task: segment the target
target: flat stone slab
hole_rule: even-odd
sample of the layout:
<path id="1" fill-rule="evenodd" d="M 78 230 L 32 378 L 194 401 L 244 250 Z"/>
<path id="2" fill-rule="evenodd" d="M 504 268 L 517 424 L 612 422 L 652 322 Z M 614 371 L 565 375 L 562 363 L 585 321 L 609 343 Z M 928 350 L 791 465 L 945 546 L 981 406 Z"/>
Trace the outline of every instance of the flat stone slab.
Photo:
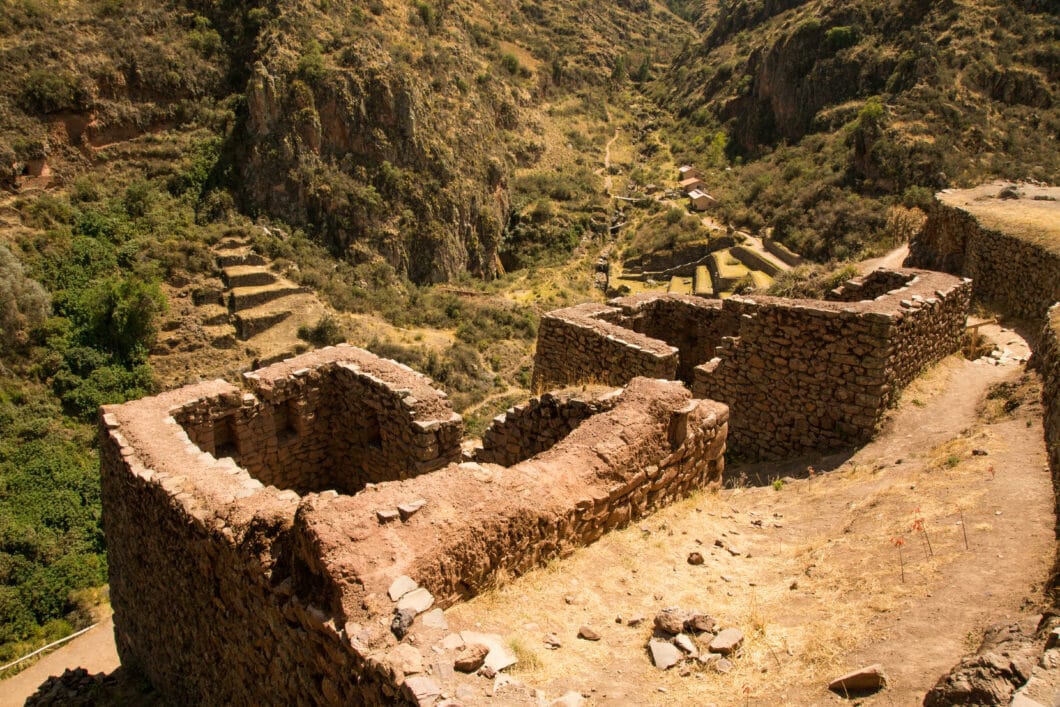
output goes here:
<path id="1" fill-rule="evenodd" d="M 400 515 L 398 511 L 393 509 L 383 509 L 375 511 L 377 518 L 380 524 L 385 524 L 399 519 Z"/>
<path id="2" fill-rule="evenodd" d="M 496 672 L 503 670 L 517 663 L 518 659 L 512 651 L 506 646 L 502 637 L 497 634 L 487 634 L 470 631 L 461 631 L 460 636 L 466 645 L 480 644 L 490 648 L 484 662 L 484 666 Z"/>
<path id="3" fill-rule="evenodd" d="M 653 663 L 659 670 L 665 670 L 675 665 L 682 660 L 683 655 L 679 649 L 670 642 L 654 639 L 649 642 L 649 649 Z"/>
<path id="4" fill-rule="evenodd" d="M 687 635 L 682 633 L 677 635 L 674 640 L 674 645 L 691 657 L 694 658 L 698 656 L 698 652 L 693 642 Z"/>
<path id="5" fill-rule="evenodd" d="M 465 643 L 463 639 L 457 634 L 453 633 L 446 636 L 440 643 L 441 647 L 445 650 L 458 650 L 464 647 Z"/>
<path id="6" fill-rule="evenodd" d="M 403 596 L 398 602 L 398 609 L 409 609 L 418 614 L 425 612 L 434 604 L 434 598 L 425 588 L 416 588 Z"/>
<path id="7" fill-rule="evenodd" d="M 402 521 L 406 521 L 426 504 L 426 500 L 422 499 L 399 504 L 397 508 Z"/>
<path id="8" fill-rule="evenodd" d="M 886 686 L 888 681 L 881 664 L 873 664 L 851 672 L 832 681 L 828 686 L 829 690 L 840 694 L 851 693 L 861 693 L 879 690 Z"/>
<path id="9" fill-rule="evenodd" d="M 1009 707 L 1046 707 L 1039 702 L 1030 698 L 1019 692 L 1014 694 Z"/>
<path id="10" fill-rule="evenodd" d="M 424 664 L 423 657 L 419 650 L 407 643 L 401 643 L 392 650 L 391 654 L 391 658 L 404 674 L 409 675 L 424 672 Z"/>
<path id="11" fill-rule="evenodd" d="M 422 676 L 415 676 L 406 678 L 403 686 L 405 694 L 412 698 L 414 704 L 423 705 L 431 705 L 440 697 L 441 691 L 437 684 L 430 678 Z"/>
<path id="12" fill-rule="evenodd" d="M 423 626 L 426 628 L 446 630 L 448 626 L 443 610 L 439 608 L 435 608 L 425 613 L 422 618 Z"/>
<path id="13" fill-rule="evenodd" d="M 729 655 L 741 645 L 744 639 L 744 634 L 738 629 L 730 628 L 722 631 L 709 643 L 709 651 L 725 655 Z"/>
<path id="14" fill-rule="evenodd" d="M 405 575 L 401 575 L 392 582 L 388 590 L 388 594 L 391 600 L 396 602 L 410 592 L 418 588 L 418 584 L 409 577 Z"/>

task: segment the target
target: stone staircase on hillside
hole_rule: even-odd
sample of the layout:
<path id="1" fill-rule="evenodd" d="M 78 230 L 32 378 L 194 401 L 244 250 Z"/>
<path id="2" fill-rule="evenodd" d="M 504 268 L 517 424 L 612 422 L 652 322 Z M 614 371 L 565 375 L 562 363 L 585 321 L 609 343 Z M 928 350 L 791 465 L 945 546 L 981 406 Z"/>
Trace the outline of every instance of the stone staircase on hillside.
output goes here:
<path id="1" fill-rule="evenodd" d="M 316 324 L 328 311 L 313 292 L 270 270 L 268 259 L 253 252 L 247 240 L 228 238 L 214 247 L 219 277 L 215 285 L 199 283 L 193 287 L 187 287 L 171 295 L 171 318 L 162 324 L 162 334 L 151 356 L 156 370 L 164 380 L 179 381 L 181 376 L 197 371 L 213 375 L 244 368 L 254 364 L 265 364 L 294 355 L 306 346 L 297 336 L 300 326 Z"/>
<path id="2" fill-rule="evenodd" d="M 267 259 L 251 251 L 248 242 L 230 239 L 223 242 L 215 249 L 218 255 L 217 261 L 226 290 L 223 295 L 223 301 L 229 312 L 238 337 L 245 341 L 257 340 L 259 355 L 263 362 L 293 352 L 298 342 L 297 331 L 300 326 L 315 324 L 325 313 L 325 308 L 312 291 L 300 286 L 269 270 Z"/>

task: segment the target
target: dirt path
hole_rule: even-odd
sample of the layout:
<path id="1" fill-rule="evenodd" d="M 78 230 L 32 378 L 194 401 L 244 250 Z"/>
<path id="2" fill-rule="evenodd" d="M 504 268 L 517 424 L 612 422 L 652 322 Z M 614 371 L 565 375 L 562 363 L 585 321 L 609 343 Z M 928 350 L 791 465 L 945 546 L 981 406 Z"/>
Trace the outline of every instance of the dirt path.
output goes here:
<path id="1" fill-rule="evenodd" d="M 611 160 L 611 149 L 614 143 L 619 139 L 620 133 L 620 129 L 616 127 L 612 137 L 605 146 L 604 161 L 604 167 L 596 172 L 603 175 L 605 184 L 605 193 L 612 199 L 616 198 L 612 192 L 613 186 L 613 177 L 610 172 Z"/>
<path id="2" fill-rule="evenodd" d="M 120 664 L 114 641 L 112 618 L 108 618 L 96 627 L 46 656 L 30 667 L 10 678 L 0 681 L 0 707 L 21 707 L 24 703 L 48 677 L 60 675 L 68 668 L 82 667 L 91 674 L 108 673 L 118 668 Z"/>
<path id="3" fill-rule="evenodd" d="M 879 268 L 900 268 L 909 253 L 909 247 L 907 243 L 898 247 L 881 257 L 865 260 L 858 264 L 859 270 L 863 275 Z"/>
<path id="4" fill-rule="evenodd" d="M 451 627 L 505 632 L 528 656 L 515 676 L 552 696 L 596 686 L 594 704 L 823 704 L 843 702 L 824 688 L 829 679 L 865 664 L 880 661 L 891 678 L 891 687 L 862 704 L 917 705 L 934 682 L 976 644 L 985 626 L 1031 614 L 1040 601 L 1054 551 L 1052 490 L 1046 462 L 1036 379 L 1018 360 L 1028 349 L 1013 331 L 999 329 L 991 333 L 1014 354 L 1000 365 L 951 357 L 908 388 L 878 438 L 852 455 L 834 455 L 782 465 L 731 468 L 726 474 L 776 478 L 791 474 L 803 477 L 782 483 L 704 494 L 666 509 L 571 556 L 446 613 Z M 645 651 L 653 613 L 672 605 L 702 609 L 746 634 L 745 644 L 730 673 L 698 668 L 686 676 L 653 668 Z M 597 644 L 576 639 L 579 626 L 590 625 L 603 636 Z M 562 649 L 544 650 L 542 636 L 552 631 L 561 638 Z M 648 619 L 635 629 L 616 620 L 638 614 Z M 807 463 L 835 471 L 806 479 Z M 702 553 L 706 563 L 693 567 L 685 560 L 693 550 Z M 1012 386 L 997 400 L 986 399 L 1000 382 Z M 894 537 L 903 537 L 904 581 Z M 911 531 L 914 517 L 922 518 L 926 534 Z M 714 541 L 740 549 L 734 556 Z"/>

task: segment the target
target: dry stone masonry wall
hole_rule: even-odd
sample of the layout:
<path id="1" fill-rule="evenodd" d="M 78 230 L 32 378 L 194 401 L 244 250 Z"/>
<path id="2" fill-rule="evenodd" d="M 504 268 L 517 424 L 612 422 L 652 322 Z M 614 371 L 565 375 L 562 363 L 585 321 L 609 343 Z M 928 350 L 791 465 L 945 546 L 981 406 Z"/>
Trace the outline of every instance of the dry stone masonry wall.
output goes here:
<path id="1" fill-rule="evenodd" d="M 595 396 L 577 392 L 563 391 L 550 392 L 513 407 L 495 418 L 482 436 L 482 447 L 475 455 L 475 461 L 511 466 L 550 448 L 566 436 L 585 420 L 594 415 L 612 408 L 621 390 L 611 389 L 604 393 Z"/>
<path id="2" fill-rule="evenodd" d="M 674 295 L 651 294 L 610 301 L 610 306 L 591 304 L 550 313 L 541 329 L 535 361 L 535 380 L 547 385 L 599 380 L 618 386 L 634 374 L 627 361 L 645 351 L 649 344 L 640 338 L 631 352 L 620 351 L 632 334 L 641 334 L 659 350 L 665 344 L 678 350 L 671 374 L 691 381 L 695 395 L 729 404 L 734 422 L 729 447 L 747 458 L 767 459 L 860 443 L 873 435 L 887 407 L 921 369 L 958 350 L 971 290 L 970 282 L 947 274 L 916 270 L 876 271 L 832 292 L 833 301 L 795 300 L 757 296 L 735 297 L 722 301 Z M 611 326 L 593 326 L 601 321 Z"/>
<path id="3" fill-rule="evenodd" d="M 409 370 L 349 346 L 311 353 L 246 376 L 249 393 L 223 381 L 192 385 L 147 399 L 103 408 L 100 428 L 104 526 L 107 537 L 116 640 L 123 664 L 144 674 L 169 701 L 193 704 L 431 704 L 442 690 L 453 695 L 460 675 L 440 665 L 428 677 L 424 666 L 437 659 L 445 619 L 427 611 L 474 595 L 498 572 L 517 574 L 587 543 L 695 489 L 720 484 L 728 423 L 726 406 L 694 399 L 681 383 L 636 377 L 624 390 L 588 402 L 555 395 L 513 413 L 510 432 L 496 431 L 498 442 L 545 418 L 545 408 L 580 421 L 549 428 L 554 445 L 510 466 L 483 462 L 451 463 L 433 472 L 419 466 L 420 433 L 436 436 L 435 461 L 449 455 L 448 433 L 459 426 L 441 395 Z M 297 454 L 314 458 L 363 443 L 362 422 L 350 441 L 333 445 L 327 438 L 344 435 L 344 426 L 371 414 L 402 443 L 410 461 L 384 481 L 360 483 L 352 496 L 321 488 L 326 477 L 305 478 Z M 305 435 L 307 441 L 285 447 L 268 433 Z M 396 592 L 403 582 L 419 589 Z M 534 452 L 521 447 L 512 457 Z"/>
<path id="4" fill-rule="evenodd" d="M 300 491 L 334 489 L 353 492 L 370 483 L 406 477 L 434 470 L 459 459 L 463 423 L 440 392 L 432 388 L 427 378 L 400 364 L 385 361 L 351 346 L 308 354 L 244 375 L 250 392 L 197 400 L 173 415 L 200 448 L 218 457 L 230 457 L 264 483 Z"/>
<path id="5" fill-rule="evenodd" d="M 925 367 L 958 350 L 970 296 L 970 283 L 949 276 L 926 272 L 905 272 L 902 281 L 908 283 L 870 300 L 851 302 L 794 301 L 764 297 L 733 297 L 725 303 L 739 315 L 739 335 L 725 339 L 717 357 L 696 369 L 695 395 L 728 402 L 732 408 L 733 430 L 730 446 L 737 453 L 754 459 L 771 459 L 865 442 L 873 436 L 886 410 L 903 387 L 913 380 Z M 864 290 L 864 281 L 854 280 L 851 290 Z"/>
<path id="6" fill-rule="evenodd" d="M 684 295 L 662 295 L 658 293 L 647 293 L 614 300 L 610 303 L 620 311 L 600 315 L 607 321 L 670 344 L 678 349 L 678 361 L 677 378 L 689 384 L 694 380 L 694 367 L 711 359 L 724 337 L 734 335 L 738 326 L 737 318 L 723 309 L 721 300 Z"/>
<path id="7" fill-rule="evenodd" d="M 1047 313 L 1045 325 L 1035 355 L 1043 380 L 1044 424 L 1047 448 L 1054 481 L 1054 486 L 1060 499 L 1060 303 L 1056 303 Z"/>
<path id="8" fill-rule="evenodd" d="M 1043 376 L 1046 438 L 1054 477 L 1060 490 L 1060 372 L 1060 348 L 1057 344 L 1060 327 L 1060 214 L 1059 188 L 999 182 L 968 190 L 941 192 L 936 196 L 922 230 L 911 243 L 908 263 L 965 275 L 974 279 L 974 296 L 995 304 L 1005 313 L 1030 320 L 1031 326 L 1042 332 L 1035 347 L 1035 358 Z"/>
<path id="9" fill-rule="evenodd" d="M 678 364 L 678 348 L 607 321 L 602 315 L 615 313 L 614 308 L 592 303 L 551 312 L 543 316 L 539 329 L 532 386 L 537 390 L 588 382 L 606 385 L 623 385 L 635 376 L 674 379 Z"/>
<path id="10" fill-rule="evenodd" d="M 974 296 L 996 305 L 1003 311 L 1018 317 L 1041 321 L 1048 309 L 1060 299 L 1060 243 L 1049 246 L 1044 237 L 1030 236 L 1007 229 L 1002 222 L 979 218 L 965 208 L 976 210 L 977 200 L 965 204 L 963 199 L 953 198 L 955 205 L 936 200 L 931 207 L 923 229 L 911 243 L 907 265 L 930 268 L 970 277 L 974 282 Z M 1010 202 L 1011 208 L 1024 210 L 1045 208 L 1048 204 L 1025 200 Z M 1055 224 L 1060 215 L 1058 210 L 1052 217 Z"/>
<path id="11" fill-rule="evenodd" d="M 1060 188 L 1034 185 L 995 183 L 967 190 L 948 190 L 937 194 L 921 232 L 912 241 L 906 263 L 974 277 L 974 296 L 997 307 L 1002 313 L 1026 320 L 1041 333 L 1034 342 L 1033 362 L 1042 375 L 1045 440 L 1058 504 L 1060 509 L 1060 218 Z M 928 695 L 925 704 L 940 704 L 968 688 L 969 663 L 973 672 L 983 673 L 975 661 L 983 659 L 981 653 L 958 664 Z M 1023 659 L 1031 664 L 1044 645 L 1052 645 L 1051 639 L 1043 640 L 1056 622 L 1043 620 L 1035 637 L 1029 639 L 1030 628 L 1013 641 L 1013 650 L 1023 650 Z M 1037 669 L 1050 665 L 1043 656 Z M 1058 577 L 1053 580 L 1054 606 Z M 1017 701 L 1033 702 L 1017 694 Z"/>

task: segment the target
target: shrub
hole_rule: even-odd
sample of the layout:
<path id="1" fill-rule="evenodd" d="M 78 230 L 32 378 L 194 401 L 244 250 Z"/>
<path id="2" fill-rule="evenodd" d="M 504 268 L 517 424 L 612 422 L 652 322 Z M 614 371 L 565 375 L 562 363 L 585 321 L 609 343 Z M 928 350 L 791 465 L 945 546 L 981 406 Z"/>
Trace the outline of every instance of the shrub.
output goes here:
<path id="1" fill-rule="evenodd" d="M 102 280 L 80 293 L 70 311 L 71 318 L 79 332 L 79 339 L 85 344 L 114 355 L 120 362 L 131 363 L 142 360 L 157 332 L 157 316 L 166 310 L 166 299 L 158 285 L 133 278 L 108 277 Z"/>
<path id="2" fill-rule="evenodd" d="M 304 325 L 300 326 L 297 333 L 298 337 L 318 347 L 332 346 L 346 341 L 346 333 L 336 319 L 329 315 L 325 315 L 313 326 Z"/>
<path id="3" fill-rule="evenodd" d="M 0 355 L 6 355 L 25 346 L 29 340 L 31 330 L 41 325 L 49 314 L 51 305 L 49 296 L 40 283 L 26 276 L 18 259 L 4 246 L 0 243 Z"/>
<path id="4" fill-rule="evenodd" d="M 48 113 L 77 109 L 85 103 L 86 98 L 80 89 L 77 77 L 68 71 L 49 69 L 35 69 L 28 72 L 22 82 L 22 99 L 28 109 Z"/>
<path id="5" fill-rule="evenodd" d="M 844 48 L 852 46 L 858 42 L 858 35 L 855 28 L 848 26 L 839 26 L 828 29 L 825 35 L 825 45 L 829 51 L 834 52 Z"/>
<path id="6" fill-rule="evenodd" d="M 521 65 L 518 58 L 515 55 L 508 53 L 502 55 L 500 62 L 503 68 L 511 75 L 516 75 L 520 72 Z"/>
<path id="7" fill-rule="evenodd" d="M 302 55 L 299 60 L 297 67 L 297 72 L 298 76 L 307 82 L 313 84 L 319 83 L 326 75 L 326 67 L 321 45 L 315 40 L 310 40 L 306 44 Z"/>

